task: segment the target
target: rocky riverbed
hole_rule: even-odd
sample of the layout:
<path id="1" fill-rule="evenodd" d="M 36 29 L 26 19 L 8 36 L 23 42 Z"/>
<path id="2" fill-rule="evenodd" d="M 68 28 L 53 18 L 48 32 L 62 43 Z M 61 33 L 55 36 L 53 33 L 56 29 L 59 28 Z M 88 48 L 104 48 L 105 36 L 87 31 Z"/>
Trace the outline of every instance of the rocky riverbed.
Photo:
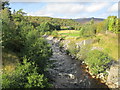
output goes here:
<path id="1" fill-rule="evenodd" d="M 54 67 L 49 69 L 49 71 L 48 69 L 50 75 L 49 76 L 51 80 L 52 85 L 53 83 L 54 88 L 104 88 L 108 89 L 107 85 L 104 85 L 106 84 L 100 82 L 100 81 L 93 78 L 92 77 L 88 72 L 88 71 L 85 65 L 81 63 L 82 62 L 76 60 L 72 58 L 64 52 L 61 51 L 59 47 L 59 43 L 54 41 L 53 38 L 46 38 L 49 44 L 51 44 L 51 47 L 53 51 L 53 54 L 51 58 L 49 59 L 52 61 L 54 61 L 53 65 Z"/>

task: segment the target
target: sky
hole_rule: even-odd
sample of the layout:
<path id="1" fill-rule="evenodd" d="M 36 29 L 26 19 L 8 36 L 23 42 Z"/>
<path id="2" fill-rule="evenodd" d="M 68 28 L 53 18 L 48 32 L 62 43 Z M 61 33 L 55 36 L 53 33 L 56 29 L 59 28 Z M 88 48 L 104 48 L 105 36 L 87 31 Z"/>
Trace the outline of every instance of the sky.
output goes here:
<path id="1" fill-rule="evenodd" d="M 113 15 L 118 16 L 118 2 L 10 2 L 10 6 L 12 11 L 15 9 L 16 11 L 20 9 L 24 9 L 22 10 L 28 14 L 26 15 L 37 16 L 45 16 L 57 18 L 65 18 L 69 19 L 84 18 L 88 18 L 92 17 L 99 18 L 108 18 L 106 17 L 111 16 Z"/>

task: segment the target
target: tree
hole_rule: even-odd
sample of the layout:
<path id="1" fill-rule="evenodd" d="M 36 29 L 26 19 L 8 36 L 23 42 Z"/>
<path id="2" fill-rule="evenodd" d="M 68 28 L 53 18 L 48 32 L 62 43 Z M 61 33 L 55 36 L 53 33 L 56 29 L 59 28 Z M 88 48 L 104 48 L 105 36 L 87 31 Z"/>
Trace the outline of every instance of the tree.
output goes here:
<path id="1" fill-rule="evenodd" d="M 94 24 L 94 18 L 92 18 L 90 22 L 91 25 Z"/>
<path id="2" fill-rule="evenodd" d="M 29 59 L 31 61 L 35 60 L 33 61 L 40 67 L 40 71 L 44 71 L 45 69 L 46 68 L 47 68 L 49 57 L 50 57 L 52 52 L 50 48 L 49 44 L 47 44 L 47 42 L 41 37 L 40 36 L 37 30 L 31 30 L 31 32 L 30 30 L 26 36 L 25 47 L 23 51 L 24 53 L 22 54 L 26 55 L 27 59 Z"/>
<path id="3" fill-rule="evenodd" d="M 2 1 L 2 9 L 9 8 L 7 9 L 11 9 L 9 7 L 9 2 L 8 1 L 4 1 L 3 3 Z"/>
<path id="4" fill-rule="evenodd" d="M 104 32 L 107 31 L 107 24 L 106 26 L 107 22 L 105 21 L 101 22 L 100 22 L 96 24 L 96 33 Z"/>
<path id="5" fill-rule="evenodd" d="M 107 18 L 108 22 L 108 30 L 116 33 L 118 32 L 118 21 L 117 16 L 110 16 Z"/>
<path id="6" fill-rule="evenodd" d="M 13 15 L 14 21 L 19 22 L 20 22 L 25 19 L 24 18 L 23 16 L 27 13 L 23 12 L 23 9 L 18 10 L 16 13 L 15 11 Z"/>
<path id="7" fill-rule="evenodd" d="M 39 29 L 38 27 L 39 31 L 45 32 L 50 31 L 56 30 L 55 29 L 55 28 L 52 24 L 48 22 L 43 22 L 45 23 L 41 23 Z"/>

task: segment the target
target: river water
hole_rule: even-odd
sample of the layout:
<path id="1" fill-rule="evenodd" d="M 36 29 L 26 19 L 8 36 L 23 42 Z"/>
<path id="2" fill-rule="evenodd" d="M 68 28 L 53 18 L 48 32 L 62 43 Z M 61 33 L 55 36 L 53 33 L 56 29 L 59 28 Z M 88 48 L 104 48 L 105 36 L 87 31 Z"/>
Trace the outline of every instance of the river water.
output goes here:
<path id="1" fill-rule="evenodd" d="M 54 88 L 107 88 L 108 90 L 108 87 L 104 84 L 100 82 L 100 81 L 93 78 L 91 76 L 87 71 L 84 64 L 83 66 L 80 61 L 72 59 L 71 56 L 67 55 L 66 53 L 61 51 L 59 47 L 59 44 L 57 43 L 55 43 L 51 40 L 47 40 L 49 44 L 50 44 L 53 51 L 53 54 L 51 58 L 49 59 L 52 61 L 54 61 L 52 65 L 55 67 L 53 67 L 48 70 L 49 72 L 49 77 L 51 81 L 52 85 L 53 83 Z"/>

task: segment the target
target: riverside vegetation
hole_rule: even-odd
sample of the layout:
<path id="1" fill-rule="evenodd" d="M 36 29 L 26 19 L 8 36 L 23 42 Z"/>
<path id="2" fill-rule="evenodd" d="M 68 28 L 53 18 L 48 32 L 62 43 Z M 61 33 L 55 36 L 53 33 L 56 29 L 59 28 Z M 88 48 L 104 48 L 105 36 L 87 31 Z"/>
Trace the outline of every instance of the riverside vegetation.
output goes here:
<path id="1" fill-rule="evenodd" d="M 52 51 L 51 47 L 43 37 L 43 35 L 50 35 L 54 37 L 58 38 L 62 40 L 66 40 L 68 44 L 60 42 L 60 46 L 63 47 L 67 44 L 67 49 L 65 50 L 79 60 L 84 61 L 86 65 L 87 64 L 92 75 L 96 75 L 102 73 L 105 75 L 109 74 L 105 71 L 110 68 L 111 64 L 113 61 L 117 62 L 118 60 L 118 53 L 117 51 L 119 46 L 116 42 L 118 37 L 117 36 L 119 33 L 119 25 L 118 21 L 119 19 L 115 16 L 109 16 L 108 18 L 101 22 L 97 23 L 95 23 L 93 19 L 89 22 L 85 24 L 82 24 L 75 21 L 71 19 L 62 19 L 46 17 L 26 16 L 26 13 L 22 11 L 22 9 L 15 11 L 12 14 L 8 2 L 2 2 L 2 9 L 0 12 L 2 16 L 0 20 L 2 23 L 1 28 L 2 26 L 2 49 L 3 55 L 2 53 L 3 63 L 3 68 L 1 69 L 3 73 L 2 76 L 2 87 L 5 88 L 37 88 L 35 87 L 44 88 L 49 88 L 54 86 L 49 82 L 49 80 L 47 77 L 48 72 L 47 71 L 49 67 L 50 69 L 51 64 L 50 60 L 49 60 L 52 55 Z M 87 44 L 84 45 L 84 42 L 85 39 Z M 83 44 L 82 44 L 78 42 L 82 42 Z"/>

